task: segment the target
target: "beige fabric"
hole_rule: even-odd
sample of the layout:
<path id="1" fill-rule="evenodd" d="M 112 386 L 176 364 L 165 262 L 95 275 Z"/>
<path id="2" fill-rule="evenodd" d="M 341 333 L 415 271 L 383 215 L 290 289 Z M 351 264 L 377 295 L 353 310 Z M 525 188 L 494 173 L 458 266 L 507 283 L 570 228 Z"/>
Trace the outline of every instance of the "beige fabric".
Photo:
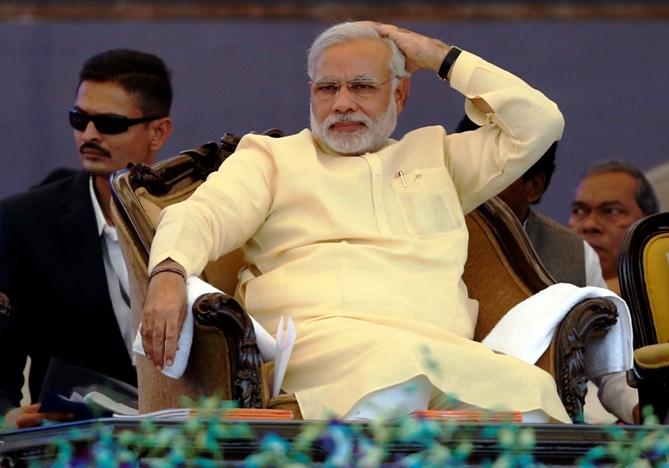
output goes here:
<path id="1" fill-rule="evenodd" d="M 190 274 L 198 274 L 208 261 L 242 245 L 248 268 L 242 271 L 238 293 L 248 312 L 269 330 L 275 330 L 280 314 L 291 315 L 297 324 L 298 338 L 283 387 L 288 393 L 295 393 L 305 419 L 344 414 L 365 394 L 425 374 L 436 387 L 470 405 L 486 408 L 528 411 L 542 409 L 556 420 L 569 421 L 551 376 L 537 367 L 495 353 L 472 339 L 477 317 L 477 303 L 469 299 L 462 278 L 468 235 L 463 215 L 514 181 L 561 135 L 563 120 L 554 104 L 516 78 L 466 52 L 454 69 L 453 86 L 469 97 L 482 96 L 498 114 L 485 115 L 468 101 L 467 109 L 473 119 L 487 125 L 475 132 L 447 136 L 441 126 L 418 129 L 375 153 L 350 158 L 327 153 L 315 145 L 309 130 L 279 140 L 251 135 L 244 138 L 235 153 L 186 202 L 166 208 L 153 244 L 149 269 L 168 256 L 182 264 Z"/>

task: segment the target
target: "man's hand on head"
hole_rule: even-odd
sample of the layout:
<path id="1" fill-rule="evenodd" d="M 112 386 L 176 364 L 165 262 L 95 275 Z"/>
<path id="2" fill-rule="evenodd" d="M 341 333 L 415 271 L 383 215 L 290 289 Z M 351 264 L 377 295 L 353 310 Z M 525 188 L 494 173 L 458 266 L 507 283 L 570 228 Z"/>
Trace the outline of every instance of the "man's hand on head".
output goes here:
<path id="1" fill-rule="evenodd" d="M 446 55 L 449 51 L 450 47 L 441 41 L 433 38 L 427 37 L 409 30 L 392 25 L 369 21 L 364 21 L 360 23 L 369 26 L 376 30 L 383 37 L 388 37 L 393 40 L 404 54 L 406 58 L 406 70 L 411 73 L 425 69 L 438 72 L 441 65 Z"/>
<path id="2" fill-rule="evenodd" d="M 183 267 L 171 259 L 167 259 L 156 266 L 152 272 L 144 305 L 142 310 L 141 329 L 143 348 L 148 359 L 160 370 L 165 366 L 170 366 L 174 361 L 178 345 L 179 334 L 185 320 L 187 298 L 186 285 L 186 274 Z"/>

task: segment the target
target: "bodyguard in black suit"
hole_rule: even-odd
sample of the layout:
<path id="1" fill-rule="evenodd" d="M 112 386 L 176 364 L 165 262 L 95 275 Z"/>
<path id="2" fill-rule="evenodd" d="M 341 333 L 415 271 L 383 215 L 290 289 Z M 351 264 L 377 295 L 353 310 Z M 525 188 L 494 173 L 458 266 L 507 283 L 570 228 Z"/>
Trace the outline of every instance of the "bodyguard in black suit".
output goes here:
<path id="1" fill-rule="evenodd" d="M 126 49 L 117 49 L 98 54 L 87 61 L 81 71 L 75 105 L 69 116 L 81 162 L 84 170 L 0 202 L 0 290 L 8 295 L 12 308 L 10 316 L 0 319 L 0 415 L 12 408 L 6 415 L 6 426 L 27 427 L 41 422 L 46 415 L 38 413 L 38 405 L 17 408 L 20 402 L 26 356 L 31 358 L 29 385 L 33 404 L 39 396 L 46 370 L 52 357 L 93 370 L 136 385 L 136 374 L 131 362 L 127 331 L 125 341 L 120 329 L 128 327 L 129 309 L 122 299 L 123 288 L 115 275 L 121 257 L 114 239 L 109 207 L 111 196 L 108 176 L 131 163 L 151 163 L 171 132 L 170 110 L 172 95 L 169 72 L 161 59 L 153 55 Z"/>
<path id="2" fill-rule="evenodd" d="M 27 355 L 31 356 L 30 391 L 34 400 L 39 396 L 42 381 L 52 355 L 67 362 L 95 370 L 136 385 L 136 375 L 117 324 L 108 289 L 101 244 L 89 191 L 89 175 L 83 171 L 77 174 L 6 200 L 0 204 L 0 283 L 11 299 L 13 310 L 8 319 L 0 321 L 0 406 L 4 409 L 18 405 L 23 378 L 22 374 Z"/>

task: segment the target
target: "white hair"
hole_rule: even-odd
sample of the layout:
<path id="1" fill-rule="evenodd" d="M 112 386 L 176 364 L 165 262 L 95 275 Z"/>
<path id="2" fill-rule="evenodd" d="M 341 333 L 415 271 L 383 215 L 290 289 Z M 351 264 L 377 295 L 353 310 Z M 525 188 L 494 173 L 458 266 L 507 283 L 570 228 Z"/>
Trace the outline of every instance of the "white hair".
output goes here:
<path id="1" fill-rule="evenodd" d="M 389 70 L 392 77 L 409 77 L 410 73 L 405 70 L 405 56 L 393 40 L 389 38 L 383 38 L 371 27 L 363 25 L 359 23 L 345 22 L 332 26 L 321 33 L 314 41 L 308 51 L 307 62 L 307 70 L 309 78 L 314 79 L 313 73 L 314 63 L 326 48 L 360 39 L 377 39 L 382 40 L 388 45 L 390 53 Z"/>

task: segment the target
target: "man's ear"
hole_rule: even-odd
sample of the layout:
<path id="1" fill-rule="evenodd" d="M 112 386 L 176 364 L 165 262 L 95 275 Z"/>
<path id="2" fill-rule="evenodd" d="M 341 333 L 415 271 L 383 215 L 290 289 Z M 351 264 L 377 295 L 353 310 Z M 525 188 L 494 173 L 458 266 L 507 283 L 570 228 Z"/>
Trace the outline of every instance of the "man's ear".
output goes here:
<path id="1" fill-rule="evenodd" d="M 546 177 L 544 173 L 539 173 L 534 175 L 531 179 L 525 181 L 527 192 L 527 200 L 530 204 L 537 203 L 541 198 L 546 188 Z"/>
<path id="2" fill-rule="evenodd" d="M 394 94 L 394 98 L 396 102 L 397 111 L 398 115 L 403 109 L 408 98 L 410 86 L 410 79 L 407 77 L 398 78 L 400 81 L 396 89 Z"/>
<path id="3" fill-rule="evenodd" d="M 157 153 L 165 143 L 171 134 L 172 130 L 172 121 L 170 117 L 165 117 L 152 122 L 151 123 L 151 132 L 149 144 L 152 151 Z"/>

